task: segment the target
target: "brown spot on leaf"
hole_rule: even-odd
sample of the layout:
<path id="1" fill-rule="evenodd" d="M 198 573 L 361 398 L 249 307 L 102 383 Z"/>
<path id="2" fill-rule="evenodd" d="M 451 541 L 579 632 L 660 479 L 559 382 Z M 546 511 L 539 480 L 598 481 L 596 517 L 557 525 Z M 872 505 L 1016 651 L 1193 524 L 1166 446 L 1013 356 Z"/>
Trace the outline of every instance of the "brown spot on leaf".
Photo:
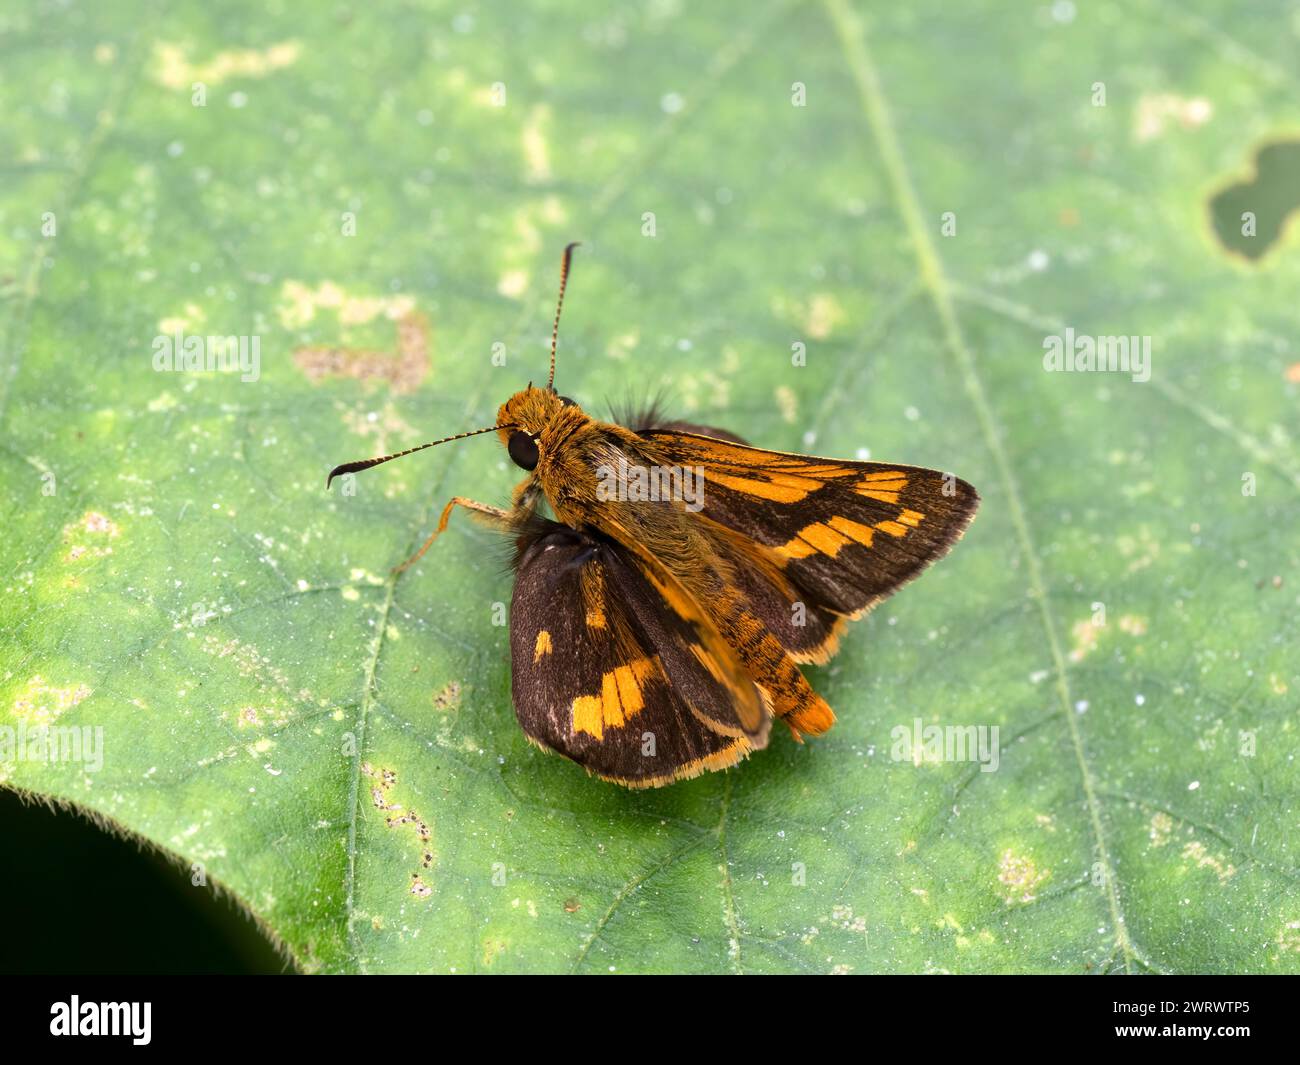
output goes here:
<path id="1" fill-rule="evenodd" d="M 447 711 L 455 709 L 459 706 L 461 691 L 461 686 L 458 681 L 452 680 L 442 690 L 436 693 L 433 698 L 434 708 L 441 711 Z"/>
<path id="2" fill-rule="evenodd" d="M 415 810 L 403 811 L 403 805 L 388 801 L 386 791 L 397 783 L 397 775 L 395 771 L 385 768 L 376 769 L 370 762 L 364 762 L 361 766 L 362 775 L 379 782 L 371 788 L 372 803 L 376 809 L 387 812 L 384 823 L 390 830 L 413 824 L 420 844 L 429 844 L 432 835 L 430 827 Z M 427 846 L 422 846 L 420 850 L 422 868 L 431 869 L 437 855 Z M 413 886 L 412 893 L 422 898 L 432 891 L 426 888 L 423 894 Z M 411 875 L 417 884 L 421 883 L 418 872 Z"/>
<path id="3" fill-rule="evenodd" d="M 424 380 L 430 370 L 430 325 L 423 315 L 411 310 L 398 321 L 396 327 L 396 352 L 346 347 L 301 347 L 294 351 L 294 362 L 310 380 L 317 383 L 327 378 L 349 378 L 365 381 L 384 381 L 397 394 L 413 392 Z"/>

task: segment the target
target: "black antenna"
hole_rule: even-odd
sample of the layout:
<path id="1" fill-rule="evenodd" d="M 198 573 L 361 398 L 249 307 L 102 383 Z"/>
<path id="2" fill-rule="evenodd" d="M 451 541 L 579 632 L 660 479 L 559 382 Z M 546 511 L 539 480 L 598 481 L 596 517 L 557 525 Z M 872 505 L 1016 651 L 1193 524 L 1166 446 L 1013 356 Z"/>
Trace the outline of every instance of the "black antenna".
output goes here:
<path id="1" fill-rule="evenodd" d="M 580 242 L 572 242 L 566 246 L 563 254 L 559 295 L 555 317 L 551 345 L 550 375 L 548 381 L 548 389 L 553 391 L 556 363 L 556 351 L 560 318 L 571 261 L 573 249 L 580 245 Z"/>
<path id="2" fill-rule="evenodd" d="M 512 425 L 495 425 L 487 428 L 461 433 L 384 456 L 342 464 L 334 468 L 327 477 L 327 491 L 336 476 L 361 471 L 433 446 L 502 429 L 518 428 Z"/>

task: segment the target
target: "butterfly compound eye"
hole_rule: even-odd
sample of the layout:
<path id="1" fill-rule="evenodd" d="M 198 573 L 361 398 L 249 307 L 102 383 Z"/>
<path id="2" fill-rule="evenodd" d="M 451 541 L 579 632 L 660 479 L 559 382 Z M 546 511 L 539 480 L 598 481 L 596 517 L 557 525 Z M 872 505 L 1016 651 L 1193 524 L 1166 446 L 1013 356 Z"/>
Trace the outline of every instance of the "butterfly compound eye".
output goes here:
<path id="1" fill-rule="evenodd" d="M 526 432 L 516 431 L 510 437 L 508 443 L 508 452 L 511 459 L 516 465 L 527 471 L 534 471 L 539 459 L 539 453 L 535 439 Z"/>

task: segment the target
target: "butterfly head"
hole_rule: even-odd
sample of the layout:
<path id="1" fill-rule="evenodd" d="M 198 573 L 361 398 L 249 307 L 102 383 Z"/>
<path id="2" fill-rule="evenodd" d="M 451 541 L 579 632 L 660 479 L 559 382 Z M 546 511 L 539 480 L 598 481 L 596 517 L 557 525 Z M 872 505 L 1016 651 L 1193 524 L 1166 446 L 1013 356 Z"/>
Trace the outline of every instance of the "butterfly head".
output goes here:
<path id="1" fill-rule="evenodd" d="M 535 469 L 546 446 L 566 435 L 588 418 L 572 399 L 559 395 L 552 389 L 535 388 L 531 385 L 516 393 L 500 407 L 497 419 L 499 438 L 506 447 L 512 461 L 527 472 Z"/>

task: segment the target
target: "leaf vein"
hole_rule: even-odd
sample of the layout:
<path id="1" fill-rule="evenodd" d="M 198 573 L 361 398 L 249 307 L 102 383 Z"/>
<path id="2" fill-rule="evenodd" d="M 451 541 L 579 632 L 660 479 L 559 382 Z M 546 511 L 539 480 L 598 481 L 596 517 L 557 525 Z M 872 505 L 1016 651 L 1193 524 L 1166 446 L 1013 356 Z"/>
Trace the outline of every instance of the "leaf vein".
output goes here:
<path id="1" fill-rule="evenodd" d="M 939 318 L 947 348 L 957 364 L 1004 487 L 1011 518 L 1027 564 L 1031 597 L 1037 604 L 1053 662 L 1061 713 L 1066 721 L 1075 758 L 1080 773 L 1097 854 L 1105 872 L 1107 903 L 1126 972 L 1135 954 L 1125 924 L 1102 820 L 1102 809 L 1072 703 L 1062 647 L 1048 599 L 1043 574 L 1022 501 L 1020 487 L 1003 446 L 994 415 L 958 321 L 949 281 L 923 220 L 918 195 L 911 178 L 876 69 L 868 51 L 863 26 L 844 0 L 824 0 L 851 74 L 858 87 L 868 125 L 879 150 L 925 286 Z"/>

